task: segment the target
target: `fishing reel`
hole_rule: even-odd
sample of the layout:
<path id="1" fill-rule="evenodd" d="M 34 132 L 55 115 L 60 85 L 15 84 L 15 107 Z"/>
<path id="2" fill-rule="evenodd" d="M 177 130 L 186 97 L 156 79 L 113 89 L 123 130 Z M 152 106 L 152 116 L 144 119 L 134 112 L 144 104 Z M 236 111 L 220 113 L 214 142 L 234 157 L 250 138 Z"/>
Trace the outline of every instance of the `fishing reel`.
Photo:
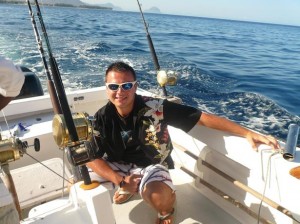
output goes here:
<path id="1" fill-rule="evenodd" d="M 22 141 L 14 136 L 3 140 L 0 133 L 0 165 L 6 164 L 13 161 L 20 159 L 26 152 L 26 150 L 29 146 L 27 142 L 28 141 Z M 39 151 L 40 149 L 40 144 L 39 139 L 35 138 L 34 141 L 34 145 L 35 151 Z"/>
<path id="2" fill-rule="evenodd" d="M 79 140 L 76 142 L 72 142 L 70 136 L 69 132 L 67 128 L 64 116 L 61 114 L 56 114 L 53 119 L 52 127 L 53 131 L 53 136 L 56 143 L 60 149 L 65 149 L 67 156 L 69 162 L 74 166 L 79 166 L 91 161 L 95 158 L 95 154 L 96 152 L 92 146 L 93 130 L 93 124 L 94 118 L 89 116 L 86 112 L 81 112 L 72 114 L 72 116 Z"/>
<path id="3" fill-rule="evenodd" d="M 157 73 L 157 81 L 161 87 L 168 85 L 169 86 L 175 86 L 177 83 L 177 73 L 171 70 L 159 70 Z"/>

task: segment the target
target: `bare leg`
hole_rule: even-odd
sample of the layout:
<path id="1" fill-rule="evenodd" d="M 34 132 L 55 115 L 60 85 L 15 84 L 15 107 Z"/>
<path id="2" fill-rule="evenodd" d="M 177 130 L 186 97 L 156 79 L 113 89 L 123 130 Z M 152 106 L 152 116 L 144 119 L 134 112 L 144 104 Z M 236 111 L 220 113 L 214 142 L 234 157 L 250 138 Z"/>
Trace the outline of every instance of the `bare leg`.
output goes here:
<path id="1" fill-rule="evenodd" d="M 174 207 L 174 204 L 176 199 L 176 195 L 173 191 L 169 186 L 162 182 L 155 181 L 149 183 L 145 186 L 143 191 L 142 194 L 143 199 L 161 215 L 166 215 L 172 212 Z M 173 224 L 173 216 L 171 216 L 160 222 L 157 220 L 157 224 Z"/>

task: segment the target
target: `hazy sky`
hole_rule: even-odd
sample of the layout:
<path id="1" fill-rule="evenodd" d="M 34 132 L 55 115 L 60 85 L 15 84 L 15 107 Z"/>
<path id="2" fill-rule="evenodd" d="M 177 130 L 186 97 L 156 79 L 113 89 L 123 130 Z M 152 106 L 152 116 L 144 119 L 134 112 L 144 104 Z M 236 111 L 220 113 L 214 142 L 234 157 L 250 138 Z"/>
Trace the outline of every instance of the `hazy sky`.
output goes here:
<path id="1" fill-rule="evenodd" d="M 162 13 L 181 15 L 185 15 L 215 18 L 219 18 L 250 21 L 282 24 L 295 25 L 300 26 L 300 0 L 140 0 L 143 11 L 154 6 L 158 7 Z M 91 3 L 111 3 L 122 8 L 123 10 L 130 11 L 138 11 L 137 0 L 82 0 L 80 1 Z"/>

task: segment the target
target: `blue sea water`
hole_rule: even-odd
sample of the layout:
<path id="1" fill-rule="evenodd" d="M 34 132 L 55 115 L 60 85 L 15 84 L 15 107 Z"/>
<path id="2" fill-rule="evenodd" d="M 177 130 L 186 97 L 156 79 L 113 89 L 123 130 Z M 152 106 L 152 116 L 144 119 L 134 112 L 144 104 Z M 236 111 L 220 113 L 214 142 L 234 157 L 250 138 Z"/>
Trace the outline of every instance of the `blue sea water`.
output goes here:
<path id="1" fill-rule="evenodd" d="M 288 125 L 292 123 L 300 123 L 299 115 L 300 111 L 300 27 L 224 20 L 159 14 L 145 14 L 151 35 L 157 54 L 161 68 L 171 69 L 177 72 L 179 78 L 177 87 L 167 87 L 168 95 L 175 95 L 183 99 L 184 103 L 228 118 L 248 127 L 267 134 L 271 134 L 281 139 L 286 139 Z M 140 14 L 133 12 L 122 12 L 102 10 L 53 7 L 45 7 L 41 7 L 53 54 L 58 62 L 63 81 L 66 89 L 81 89 L 103 85 L 104 71 L 109 64 L 117 60 L 123 60 L 131 64 L 137 71 L 140 87 L 153 91 L 158 91 L 154 67 L 147 43 L 145 31 Z M 31 69 L 38 74 L 46 91 L 46 78 L 33 31 L 27 5 L 18 5 L 0 4 L 0 54 L 5 56 Z M 43 45 L 46 51 L 46 44 L 44 40 Z"/>

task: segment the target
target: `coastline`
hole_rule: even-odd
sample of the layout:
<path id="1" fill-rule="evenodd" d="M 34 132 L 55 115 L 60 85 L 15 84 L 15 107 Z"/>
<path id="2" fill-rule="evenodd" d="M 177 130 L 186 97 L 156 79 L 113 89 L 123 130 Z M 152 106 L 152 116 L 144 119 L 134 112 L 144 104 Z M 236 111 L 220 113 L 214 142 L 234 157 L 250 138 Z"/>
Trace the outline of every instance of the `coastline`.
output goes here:
<path id="1" fill-rule="evenodd" d="M 92 5 L 81 5 L 77 6 L 70 4 L 56 3 L 58 4 L 49 4 L 45 3 L 42 5 L 46 6 L 61 7 L 66 7 L 81 8 L 94 9 L 109 10 L 113 10 L 113 8 L 109 7 L 98 6 Z M 19 5 L 27 5 L 27 4 L 25 1 L 24 3 L 19 1 L 10 1 L 0 0 L 0 4 L 4 4 Z"/>

